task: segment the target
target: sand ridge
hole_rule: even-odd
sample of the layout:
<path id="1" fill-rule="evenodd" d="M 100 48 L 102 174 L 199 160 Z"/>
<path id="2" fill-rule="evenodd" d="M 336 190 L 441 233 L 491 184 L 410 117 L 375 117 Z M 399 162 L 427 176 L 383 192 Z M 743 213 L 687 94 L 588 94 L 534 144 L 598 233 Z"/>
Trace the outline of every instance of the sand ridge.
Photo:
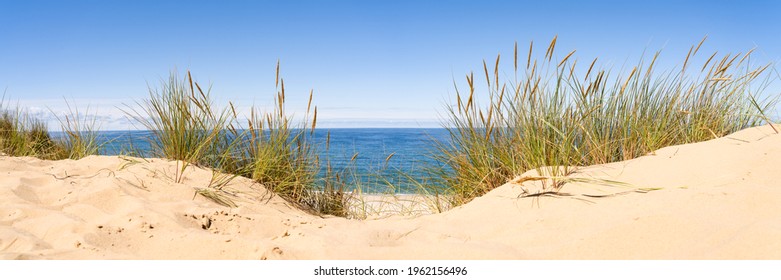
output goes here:
<path id="1" fill-rule="evenodd" d="M 725 137 L 705 142 L 663 148 L 650 155 L 627 161 L 579 168 L 570 176 L 589 179 L 564 184 L 560 192 L 567 195 L 527 196 L 550 181 L 528 181 L 518 184 L 509 183 L 469 203 L 439 214 L 389 217 L 363 220 L 316 216 L 302 211 L 248 179 L 237 178 L 225 187 L 228 197 L 238 206 L 230 209 L 194 192 L 207 187 L 214 175 L 213 171 L 189 166 L 181 183 L 175 183 L 176 162 L 159 159 L 142 159 L 111 156 L 92 156 L 79 160 L 45 161 L 32 158 L 0 157 L 0 258 L 9 259 L 781 259 L 781 191 L 778 168 L 781 164 L 781 138 L 768 125 L 744 130 Z M 599 180 L 623 183 L 619 185 L 597 184 Z M 522 175 L 533 176 L 535 171 Z"/>

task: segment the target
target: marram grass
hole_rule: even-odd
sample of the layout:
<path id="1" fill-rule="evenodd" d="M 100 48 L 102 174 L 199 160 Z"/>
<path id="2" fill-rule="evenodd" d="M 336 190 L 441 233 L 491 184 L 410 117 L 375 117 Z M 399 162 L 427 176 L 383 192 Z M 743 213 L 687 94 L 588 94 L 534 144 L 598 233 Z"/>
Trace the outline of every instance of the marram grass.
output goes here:
<path id="1" fill-rule="evenodd" d="M 191 164 L 211 168 L 220 172 L 242 176 L 255 180 L 270 190 L 291 202 L 317 213 L 346 216 L 346 193 L 334 188 L 333 177 L 317 178 L 320 165 L 314 140 L 314 130 L 316 126 L 317 108 L 312 106 L 313 93 L 309 92 L 309 104 L 303 121 L 295 122 L 285 111 L 286 94 L 283 80 L 279 75 L 278 63 L 275 83 L 277 91 L 273 108 L 265 113 L 252 107 L 244 125 L 231 102 L 223 108 L 216 107 L 210 96 L 210 90 L 204 91 L 198 82 L 193 80 L 190 73 L 183 79 L 172 73 L 168 80 L 161 81 L 159 87 L 149 89 L 149 98 L 137 104 L 141 109 L 129 108 L 125 111 L 154 134 L 153 139 L 149 139 L 153 156 L 176 160 L 178 165 L 174 181 L 181 182 L 185 169 Z M 220 190 L 211 189 L 198 193 L 215 200 Z M 221 204 L 226 205 L 225 201 L 219 200 Z"/>
<path id="2" fill-rule="evenodd" d="M 167 81 L 161 81 L 159 88 L 149 88 L 149 98 L 137 104 L 140 110 L 129 107 L 125 112 L 151 132 L 154 138 L 149 140 L 152 156 L 176 160 L 179 166 L 175 175 L 175 182 L 181 182 L 184 171 L 190 163 L 213 168 L 217 163 L 216 155 L 220 152 L 221 137 L 225 137 L 224 129 L 229 120 L 229 115 L 226 109 L 215 113 L 208 89 L 205 93 L 198 83 L 193 81 L 188 71 L 185 79 L 179 78 L 176 73 L 172 73 Z"/>
<path id="3" fill-rule="evenodd" d="M 471 73 L 465 77 L 466 85 L 457 85 L 454 103 L 446 106 L 443 125 L 449 132 L 449 139 L 437 142 L 433 157 L 443 165 L 430 175 L 439 183 L 436 187 L 452 199 L 451 204 L 458 205 L 482 195 L 530 169 L 553 166 L 564 168 L 547 168 L 563 174 L 547 174 L 551 176 L 561 176 L 572 171 L 572 167 L 627 160 L 648 154 L 661 147 L 713 139 L 767 121 L 763 113 L 777 104 L 777 98 L 757 100 L 767 82 L 766 73 L 770 65 L 753 66 L 749 64 L 750 51 L 744 54 L 711 55 L 701 66 L 692 64 L 703 42 L 691 47 L 680 68 L 662 72 L 655 68 L 660 51 L 649 58 L 645 57 L 627 72 L 616 72 L 598 67 L 598 59 L 589 60 L 585 72 L 578 71 L 575 50 L 559 59 L 554 59 L 556 41 L 554 37 L 541 59 L 533 59 L 534 45 L 530 44 L 525 60 L 519 60 L 517 43 L 513 52 L 512 68 L 503 71 L 500 55 L 492 65 L 483 61 L 484 82 Z"/>
<path id="4" fill-rule="evenodd" d="M 51 136 L 44 121 L 36 118 L 18 107 L 14 109 L 7 107 L 4 94 L 0 101 L 0 153 L 11 156 L 29 156 L 52 160 L 69 159 L 79 159 L 91 155 L 97 155 L 101 144 L 97 142 L 95 118 L 90 119 L 68 103 L 69 113 L 62 117 L 56 116 L 62 128 L 63 137 L 56 139 Z"/>

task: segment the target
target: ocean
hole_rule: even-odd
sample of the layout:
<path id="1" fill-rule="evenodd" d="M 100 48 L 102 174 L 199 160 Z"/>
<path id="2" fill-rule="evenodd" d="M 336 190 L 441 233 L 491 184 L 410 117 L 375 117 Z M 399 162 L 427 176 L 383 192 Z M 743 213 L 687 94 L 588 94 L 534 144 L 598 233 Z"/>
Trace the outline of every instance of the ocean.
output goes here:
<path id="1" fill-rule="evenodd" d="M 424 167 L 429 166 L 436 166 L 437 163 L 430 159 L 429 155 L 434 151 L 433 141 L 443 141 L 447 139 L 448 134 L 446 129 L 438 128 L 336 128 L 315 130 L 316 146 L 321 162 L 330 162 L 333 171 L 348 170 L 340 176 L 349 183 L 348 192 L 357 187 L 366 193 L 415 193 L 420 186 L 410 182 L 422 180 L 426 177 Z M 151 131 L 100 131 L 97 140 L 104 144 L 100 151 L 100 155 L 114 155 L 127 154 L 129 150 L 145 157 L 151 156 L 149 140 L 152 136 Z M 325 140 L 330 132 L 330 144 L 327 150 Z M 326 174 L 324 165 L 320 175 Z M 389 185 L 394 187 L 389 189 Z M 390 159 L 385 161 L 391 155 Z"/>

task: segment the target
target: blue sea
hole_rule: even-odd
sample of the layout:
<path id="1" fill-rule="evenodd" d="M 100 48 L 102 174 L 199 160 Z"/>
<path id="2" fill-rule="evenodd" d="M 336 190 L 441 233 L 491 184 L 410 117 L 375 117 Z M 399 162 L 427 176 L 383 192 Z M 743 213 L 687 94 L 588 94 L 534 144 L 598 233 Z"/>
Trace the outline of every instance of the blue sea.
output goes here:
<path id="1" fill-rule="evenodd" d="M 387 192 L 406 193 L 415 193 L 420 186 L 411 182 L 424 180 L 424 167 L 437 165 L 429 156 L 434 150 L 433 140 L 445 141 L 449 133 L 443 128 L 332 128 L 330 129 L 316 129 L 314 137 L 321 162 L 330 162 L 333 171 L 349 170 L 339 176 L 349 182 L 348 191 L 359 188 L 366 193 L 383 193 Z M 114 155 L 127 154 L 130 150 L 141 156 L 151 156 L 149 140 L 153 137 L 151 131 L 101 131 L 98 136 L 98 140 L 105 143 L 100 152 L 103 155 Z M 326 150 L 325 140 L 330 132 L 330 143 Z M 321 176 L 326 171 L 323 165 Z M 394 187 L 389 189 L 389 185 Z M 385 161 L 391 155 L 390 159 Z"/>

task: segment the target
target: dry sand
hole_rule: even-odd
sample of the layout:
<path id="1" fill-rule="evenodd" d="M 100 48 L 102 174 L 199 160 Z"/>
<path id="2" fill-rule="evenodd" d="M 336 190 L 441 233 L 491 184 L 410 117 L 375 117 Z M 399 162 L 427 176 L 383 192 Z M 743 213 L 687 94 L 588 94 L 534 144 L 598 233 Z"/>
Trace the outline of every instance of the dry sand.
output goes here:
<path id="1" fill-rule="evenodd" d="M 523 196 L 524 191 L 534 193 L 546 181 L 528 181 L 521 184 L 507 184 L 467 204 L 440 214 L 390 217 L 362 220 L 314 216 L 299 210 L 250 181 L 238 178 L 226 186 L 238 208 L 226 207 L 195 193 L 196 188 L 208 187 L 212 171 L 195 168 L 186 170 L 182 183 L 173 183 L 176 162 L 157 159 L 146 160 L 111 156 L 95 156 L 76 161 L 44 161 L 32 158 L 0 157 L 0 258 L 7 259 L 781 259 L 781 138 L 768 125 L 742 131 L 723 138 L 700 143 L 668 147 L 634 160 L 580 168 L 572 176 L 597 180 L 615 180 L 629 185 L 603 185 L 592 183 L 569 183 L 564 185 L 559 196 Z"/>

